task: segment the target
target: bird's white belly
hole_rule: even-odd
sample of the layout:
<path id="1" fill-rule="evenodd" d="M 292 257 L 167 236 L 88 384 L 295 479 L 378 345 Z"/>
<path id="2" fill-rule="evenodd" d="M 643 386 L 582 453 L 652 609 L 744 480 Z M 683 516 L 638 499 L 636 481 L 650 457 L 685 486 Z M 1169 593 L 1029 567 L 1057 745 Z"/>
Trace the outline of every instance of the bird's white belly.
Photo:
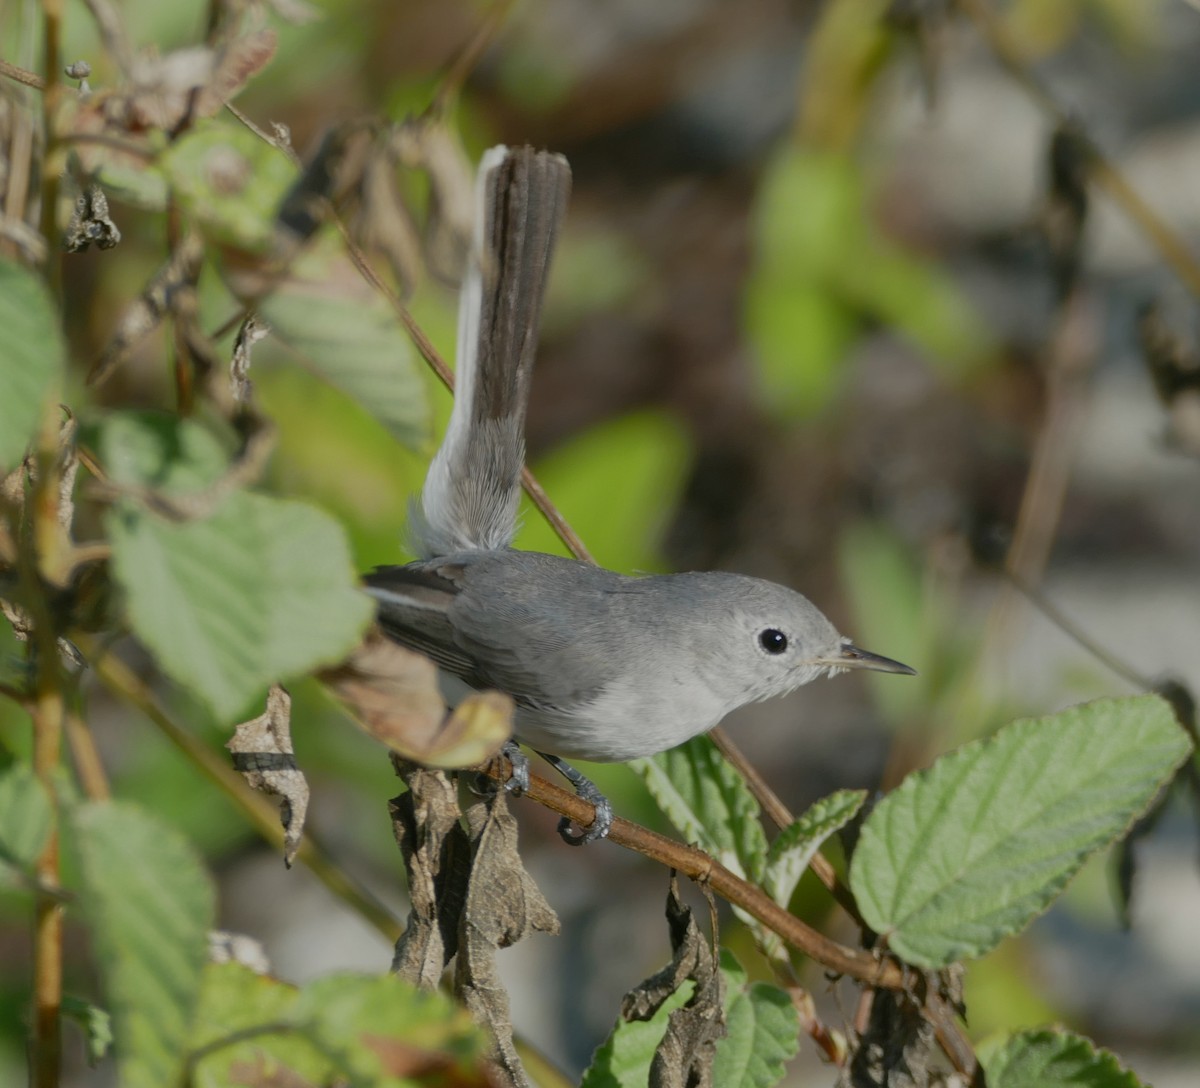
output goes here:
<path id="1" fill-rule="evenodd" d="M 647 698 L 644 692 L 633 691 L 627 679 L 609 686 L 598 698 L 569 708 L 536 709 L 518 706 L 515 718 L 515 738 L 531 748 L 566 758 L 597 762 L 621 762 L 650 755 L 672 748 L 716 725 L 728 710 L 704 684 L 665 685 Z M 440 686 L 448 704 L 452 707 L 475 690 L 455 675 L 439 670 Z"/>

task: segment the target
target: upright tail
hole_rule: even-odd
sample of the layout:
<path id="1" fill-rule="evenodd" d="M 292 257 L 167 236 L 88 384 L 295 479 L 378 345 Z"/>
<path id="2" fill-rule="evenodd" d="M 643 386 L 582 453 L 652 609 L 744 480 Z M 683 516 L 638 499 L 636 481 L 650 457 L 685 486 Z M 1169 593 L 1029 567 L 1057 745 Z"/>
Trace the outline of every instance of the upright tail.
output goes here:
<path id="1" fill-rule="evenodd" d="M 564 157 L 528 148 L 510 149 L 499 145 L 484 154 L 477 174 L 475 235 L 460 298 L 456 371 L 456 397 L 446 435 L 429 469 L 418 507 L 413 503 L 410 520 L 413 547 L 423 559 L 465 550 L 507 548 L 515 534 L 524 451 L 524 424 L 544 290 L 555 239 L 564 214 L 570 186 L 570 170 Z"/>

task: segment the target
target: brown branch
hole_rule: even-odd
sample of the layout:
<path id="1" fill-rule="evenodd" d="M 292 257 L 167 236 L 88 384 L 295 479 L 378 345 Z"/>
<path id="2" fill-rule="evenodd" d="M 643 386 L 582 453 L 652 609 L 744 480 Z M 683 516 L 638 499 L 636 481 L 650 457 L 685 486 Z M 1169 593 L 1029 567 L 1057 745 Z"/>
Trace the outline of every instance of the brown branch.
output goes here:
<path id="1" fill-rule="evenodd" d="M 0 59 L 0 75 L 14 81 L 38 90 L 45 90 L 45 81 L 35 73 Z"/>
<path id="2" fill-rule="evenodd" d="M 881 959 L 868 952 L 841 945 L 808 926 L 776 903 L 759 888 L 736 875 L 702 850 L 679 843 L 631 821 L 615 817 L 607 840 L 680 872 L 698 882 L 706 884 L 727 901 L 742 908 L 790 945 L 835 972 L 887 989 L 905 989 L 910 981 L 900 964 L 892 959 Z M 584 827 L 591 823 L 595 810 L 592 804 L 536 775 L 531 775 L 531 784 L 526 794 L 530 799 Z M 486 771 L 498 781 L 507 781 L 511 773 L 506 760 L 497 759 Z"/>
<path id="3" fill-rule="evenodd" d="M 742 879 L 700 849 L 682 844 L 630 821 L 615 816 L 608 838 L 612 843 L 638 853 L 706 885 L 728 902 L 741 908 L 797 950 L 833 972 L 856 979 L 869 987 L 910 991 L 921 977 L 896 960 L 845 946 L 816 931 L 777 904 L 758 887 Z M 925 1009 L 944 1049 L 959 1071 L 971 1078 L 978 1066 L 971 1045 L 963 1033 L 951 1006 L 931 990 L 925 997 Z M 568 817 L 579 826 L 589 826 L 595 815 L 594 805 L 532 773 L 526 797 L 560 815 Z M 508 782 L 511 771 L 506 759 L 500 758 L 484 771 L 498 782 Z"/>
<path id="4" fill-rule="evenodd" d="M 66 733 L 78 777 L 88 798 L 93 801 L 106 801 L 111 795 L 107 775 L 97 749 L 92 731 L 80 715 L 72 710 L 66 713 Z"/>

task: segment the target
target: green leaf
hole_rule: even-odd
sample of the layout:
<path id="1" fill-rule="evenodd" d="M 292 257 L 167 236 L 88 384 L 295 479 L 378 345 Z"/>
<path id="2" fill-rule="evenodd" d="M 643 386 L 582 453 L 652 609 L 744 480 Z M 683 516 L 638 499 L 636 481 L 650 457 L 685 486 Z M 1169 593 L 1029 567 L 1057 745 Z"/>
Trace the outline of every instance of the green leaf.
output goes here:
<path id="1" fill-rule="evenodd" d="M 786 1071 L 786 1063 L 799 1052 L 799 1024 L 795 1007 L 787 992 L 776 986 L 761 982 L 748 985 L 745 972 L 730 953 L 722 952 L 721 969 L 725 978 L 727 1035 L 718 1041 L 713 1067 L 712 1083 L 723 1088 L 770 1088 L 782 1079 Z"/>
<path id="2" fill-rule="evenodd" d="M 85 999 L 68 994 L 63 996 L 61 1007 L 64 1017 L 74 1021 L 83 1032 L 89 1065 L 93 1066 L 108 1054 L 113 1044 L 113 1037 L 111 1017 L 106 1010 Z"/>
<path id="3" fill-rule="evenodd" d="M 989 1088 L 1117 1088 L 1142 1088 L 1142 1082 L 1131 1072 L 1123 1068 L 1111 1052 L 1096 1048 L 1089 1039 L 1064 1031 L 1042 1030 L 1019 1033 L 998 1047 L 981 1048 L 980 1057 L 986 1073 Z"/>
<path id="4" fill-rule="evenodd" d="M 233 120 L 213 119 L 199 122 L 160 157 L 159 164 L 182 208 L 213 238 L 250 250 L 263 251 L 275 240 L 275 216 L 279 205 L 295 179 L 297 171 L 284 154 Z"/>
<path id="5" fill-rule="evenodd" d="M 824 841 L 847 824 L 858 813 L 866 799 L 866 790 L 840 790 L 816 802 L 801 816 L 780 832 L 771 843 L 767 855 L 762 887 L 782 908 L 787 909 L 796 886 L 812 858 Z"/>
<path id="6" fill-rule="evenodd" d="M 909 776 L 866 820 L 851 866 L 850 884 L 865 919 L 901 957 L 918 966 L 932 969 L 986 953 L 1046 908 L 1090 854 L 1117 838 L 1150 804 L 1192 747 L 1166 702 L 1154 695 L 1100 700 L 1045 718 L 1013 722 L 986 740 L 973 743 L 939 759 L 930 769 Z"/>
<path id="7" fill-rule="evenodd" d="M 49 836 L 53 821 L 52 802 L 45 788 L 27 764 L 17 763 L 0 775 L 0 861 L 26 872 L 31 871 Z"/>
<path id="8" fill-rule="evenodd" d="M 65 360 L 65 346 L 56 309 L 42 281 L 23 267 L 0 258 L 0 353 L 0 470 L 9 469 L 19 461 L 35 435 L 44 405 L 61 377 Z"/>
<path id="9" fill-rule="evenodd" d="M 193 1064 L 193 1088 L 222 1088 L 239 1083 L 238 1071 L 254 1070 L 258 1083 L 289 1083 L 288 1073 L 298 1082 L 318 1084 L 332 1082 L 334 1071 L 330 1061 L 310 1040 L 293 1030 L 289 1018 L 299 996 L 296 988 L 273 978 L 262 976 L 235 962 L 205 966 L 200 1000 L 188 1049 L 191 1053 L 204 1052 Z"/>
<path id="10" fill-rule="evenodd" d="M 738 875 L 756 882 L 761 879 L 767 854 L 766 838 L 759 817 L 759 806 L 741 776 L 722 756 L 708 737 L 701 735 L 676 748 L 650 758 L 631 761 L 630 765 L 643 779 L 659 806 L 687 841 L 697 843 Z"/>
<path id="11" fill-rule="evenodd" d="M 654 1054 L 666 1031 L 670 1014 L 690 1000 L 695 984 L 689 980 L 668 998 L 648 1021 L 618 1019 L 608 1038 L 597 1049 L 580 1083 L 580 1088 L 645 1088 Z"/>
<path id="12" fill-rule="evenodd" d="M 179 1081 L 185 1043 L 199 995 L 202 970 L 207 952 L 207 934 L 215 915 L 215 891 L 198 857 L 178 832 L 129 803 L 101 802 L 80 805 L 73 813 L 83 880 L 82 900 L 91 924 L 98 960 L 114 1025 L 119 1078 L 123 1088 L 156 1088 Z"/>
<path id="13" fill-rule="evenodd" d="M 204 699 L 222 720 L 232 720 L 267 685 L 341 659 L 355 643 L 372 614 L 371 602 L 359 591 L 344 534 L 338 524 L 317 509 L 298 503 L 235 491 L 208 518 L 186 521 L 168 520 L 127 499 L 121 502 L 107 516 L 115 576 L 125 590 L 132 627 L 169 675 Z M 219 446 L 193 423 L 123 416 L 112 419 L 102 432 L 102 448 L 116 478 L 143 482 L 167 491 L 204 480 L 220 460 Z"/>
<path id="14" fill-rule="evenodd" d="M 304 366 L 346 394 L 377 418 L 400 443 L 411 449 L 423 448 L 430 437 L 430 411 L 425 377 L 408 334 L 390 303 L 367 283 L 345 253 L 337 235 L 327 235 L 306 250 L 258 307 L 274 334 Z"/>
<path id="15" fill-rule="evenodd" d="M 346 973 L 321 977 L 303 988 L 287 1018 L 294 1028 L 329 1057 L 336 1071 L 354 1083 L 389 1088 L 411 1085 L 421 1072 L 440 1074 L 446 1083 L 487 1084 L 481 1068 L 490 1043 L 468 1013 L 441 993 L 421 990 L 393 975 L 370 976 Z"/>

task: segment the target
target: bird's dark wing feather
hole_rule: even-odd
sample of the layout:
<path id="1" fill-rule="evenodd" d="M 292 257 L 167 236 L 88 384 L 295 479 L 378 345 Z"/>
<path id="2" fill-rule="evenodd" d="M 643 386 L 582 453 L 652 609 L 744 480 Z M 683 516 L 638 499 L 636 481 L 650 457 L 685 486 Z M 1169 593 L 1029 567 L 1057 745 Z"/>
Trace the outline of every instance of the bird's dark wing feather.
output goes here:
<path id="1" fill-rule="evenodd" d="M 477 553 L 377 569 L 365 577 L 366 586 L 378 603 L 378 622 L 390 638 L 433 659 L 440 666 L 475 688 L 495 688 L 511 695 L 520 705 L 541 710 L 563 708 L 594 697 L 603 685 L 606 664 L 590 645 L 592 632 L 575 620 L 579 608 L 545 609 L 546 600 L 561 600 L 556 584 L 567 598 L 596 595 L 581 614 L 601 617 L 607 612 L 602 600 L 618 576 L 586 564 L 532 553 L 509 552 L 489 554 Z"/>
<path id="2" fill-rule="evenodd" d="M 457 643 L 449 612 L 461 588 L 456 569 L 448 564 L 440 570 L 427 562 L 402 566 L 379 567 L 362 579 L 377 603 L 377 622 L 389 638 L 430 658 L 441 667 L 472 685 L 479 683 L 471 657 Z"/>

